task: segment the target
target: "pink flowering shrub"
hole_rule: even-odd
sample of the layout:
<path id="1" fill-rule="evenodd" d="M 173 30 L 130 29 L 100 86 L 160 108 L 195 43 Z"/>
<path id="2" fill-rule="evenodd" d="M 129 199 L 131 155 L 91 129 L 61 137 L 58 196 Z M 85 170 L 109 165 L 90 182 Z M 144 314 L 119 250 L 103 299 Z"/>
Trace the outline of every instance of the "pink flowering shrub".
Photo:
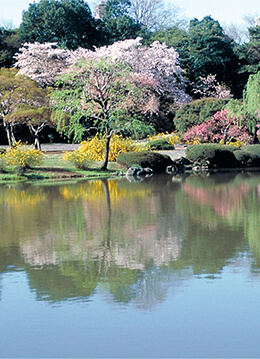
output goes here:
<path id="1" fill-rule="evenodd" d="M 253 139 L 250 135 L 243 119 L 239 120 L 237 118 L 227 117 L 227 110 L 222 110 L 224 111 L 219 111 L 210 119 L 198 125 L 194 126 L 183 135 L 183 140 L 189 143 L 199 142 L 202 143 L 221 143 L 225 144 L 234 141 L 239 140 L 245 144 L 252 143 Z"/>

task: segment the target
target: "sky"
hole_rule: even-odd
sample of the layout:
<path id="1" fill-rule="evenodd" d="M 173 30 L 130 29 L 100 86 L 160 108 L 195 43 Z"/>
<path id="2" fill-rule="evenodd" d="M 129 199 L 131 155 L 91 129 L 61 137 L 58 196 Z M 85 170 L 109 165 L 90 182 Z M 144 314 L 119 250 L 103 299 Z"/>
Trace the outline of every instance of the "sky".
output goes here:
<path id="1" fill-rule="evenodd" d="M 256 15 L 260 16 L 260 0 L 171 0 L 171 2 L 183 10 L 183 14 L 189 19 L 196 18 L 200 20 L 205 16 L 210 15 L 222 25 L 235 24 L 239 25 L 244 23 L 243 18 L 244 15 Z M 22 11 L 28 9 L 30 3 L 34 3 L 34 0 L 0 0 L 0 23 L 4 22 L 9 24 L 11 23 L 14 27 L 18 27 L 21 21 Z M 86 1 L 90 6 L 93 12 L 93 1 Z"/>

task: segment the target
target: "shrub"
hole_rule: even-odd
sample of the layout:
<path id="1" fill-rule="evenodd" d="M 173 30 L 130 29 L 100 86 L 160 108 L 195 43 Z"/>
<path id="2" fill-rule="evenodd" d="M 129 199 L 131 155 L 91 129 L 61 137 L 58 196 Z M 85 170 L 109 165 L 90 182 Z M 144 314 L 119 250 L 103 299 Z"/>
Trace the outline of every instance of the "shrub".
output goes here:
<path id="1" fill-rule="evenodd" d="M 236 158 L 234 154 L 235 151 L 238 151 L 236 147 L 227 145 L 209 144 L 204 144 L 200 145 L 192 145 L 187 147 L 186 152 L 187 159 L 193 162 L 202 163 L 207 161 L 210 167 L 227 168 L 231 167 L 235 167 L 237 164 Z"/>
<path id="2" fill-rule="evenodd" d="M 175 149 L 174 145 L 173 145 L 166 140 L 165 138 L 160 138 L 162 139 L 158 139 L 151 141 L 150 140 L 147 144 L 151 150 L 173 150 Z"/>
<path id="3" fill-rule="evenodd" d="M 199 141 L 201 143 L 210 142 L 214 143 L 215 142 L 219 143 L 222 142 L 227 143 L 227 142 L 231 143 L 235 140 L 239 140 L 241 144 L 249 143 L 253 140 L 248 131 L 242 118 L 238 120 L 235 116 L 233 119 L 230 115 L 229 117 L 226 109 L 222 111 L 219 111 L 210 119 L 204 122 L 199 125 L 194 126 L 186 132 L 183 136 L 183 140 L 189 144 L 195 141 Z"/>
<path id="4" fill-rule="evenodd" d="M 6 152 L 5 156 L 7 160 L 7 164 L 16 166 L 21 169 L 20 170 L 21 172 L 25 170 L 25 169 L 29 169 L 33 166 L 41 163 L 42 157 L 42 153 L 38 150 L 37 150 L 32 147 L 28 147 L 20 142 L 16 143 L 13 147 L 7 149 Z"/>
<path id="5" fill-rule="evenodd" d="M 252 145 L 246 145 L 242 147 L 243 150 L 248 153 L 257 155 L 260 159 L 260 144 L 256 144 Z"/>
<path id="6" fill-rule="evenodd" d="M 167 166 L 171 165 L 174 163 L 173 162 L 169 156 L 153 152 L 147 152 L 135 152 L 121 153 L 117 158 L 117 162 L 120 164 L 125 166 L 129 168 L 134 164 L 134 165 L 138 165 L 144 168 L 148 167 L 152 169 L 155 173 L 164 172 L 166 171 Z"/>
<path id="7" fill-rule="evenodd" d="M 4 173 L 6 169 L 6 162 L 5 151 L 1 151 L 0 149 L 0 173 Z"/>
<path id="8" fill-rule="evenodd" d="M 91 161 L 90 158 L 89 153 L 85 151 L 79 149 L 69 152 L 65 152 L 63 156 L 63 160 L 70 162 L 78 169 L 82 170 L 86 170 L 89 166 Z"/>
<path id="9" fill-rule="evenodd" d="M 260 165 L 260 145 L 246 145 L 241 148 L 241 150 L 237 151 L 234 152 L 236 158 L 240 166 L 244 167 L 259 167 Z"/>
<path id="10" fill-rule="evenodd" d="M 172 144 L 174 146 L 179 143 L 181 143 L 181 140 L 179 135 L 176 130 L 175 132 L 169 133 L 168 132 L 164 133 L 160 133 L 156 135 L 147 137 L 148 141 L 152 141 L 160 139 L 166 139 L 168 143 Z"/>
<path id="11" fill-rule="evenodd" d="M 86 169 L 89 165 L 91 161 L 102 161 L 104 156 L 105 148 L 105 136 L 100 138 L 97 134 L 96 136 L 90 139 L 83 141 L 78 149 L 71 152 L 66 152 L 63 157 L 64 160 L 72 162 L 78 169 Z M 115 135 L 110 139 L 109 161 L 116 161 L 117 156 L 122 152 L 135 151 L 140 151 L 142 148 L 137 146 L 132 139 L 128 138 L 124 138 L 119 135 Z"/>
<path id="12" fill-rule="evenodd" d="M 177 111 L 174 119 L 174 123 L 176 130 L 183 134 L 190 128 L 195 125 L 200 124 L 213 116 L 217 112 L 222 110 L 228 102 L 228 99 L 204 98 L 202 99 L 193 101 L 187 104 L 182 107 Z"/>
<path id="13" fill-rule="evenodd" d="M 260 164 L 260 156 L 259 158 L 256 154 L 252 153 L 251 154 L 243 150 L 239 150 L 234 153 L 239 166 L 244 167 L 254 167 L 254 166 L 258 167 Z"/>

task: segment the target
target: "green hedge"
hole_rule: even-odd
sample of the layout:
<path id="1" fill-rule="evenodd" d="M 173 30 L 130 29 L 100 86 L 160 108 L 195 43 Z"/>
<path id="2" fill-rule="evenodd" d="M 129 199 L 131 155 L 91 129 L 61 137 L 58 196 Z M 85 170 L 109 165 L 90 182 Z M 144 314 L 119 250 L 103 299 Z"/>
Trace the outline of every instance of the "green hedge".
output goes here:
<path id="1" fill-rule="evenodd" d="M 237 151 L 234 153 L 237 160 L 241 167 L 260 167 L 260 145 L 246 145 L 241 148 L 241 150 Z"/>
<path id="2" fill-rule="evenodd" d="M 132 152 L 122 153 L 118 156 L 116 161 L 120 164 L 125 166 L 129 168 L 133 165 L 138 165 L 144 168 L 148 167 L 152 169 L 155 173 L 165 172 L 167 167 L 168 166 L 173 164 L 173 162 L 169 156 L 160 154 L 159 153 L 151 152 L 145 151 L 147 152 Z"/>
<path id="3" fill-rule="evenodd" d="M 187 147 L 186 151 L 187 159 L 193 162 L 201 163 L 207 161 L 208 161 L 210 167 L 226 168 L 233 167 L 237 167 L 237 161 L 234 153 L 238 149 L 234 146 L 225 145 L 211 144 L 203 144 L 201 145 L 192 145 Z"/>
<path id="4" fill-rule="evenodd" d="M 153 140 L 148 142 L 147 145 L 150 146 L 151 150 L 173 150 L 175 149 L 174 145 L 173 145 L 170 143 L 165 139 L 156 139 L 158 140 Z"/>
<path id="5" fill-rule="evenodd" d="M 229 100 L 225 99 L 204 98 L 202 99 L 193 101 L 185 105 L 179 109 L 176 113 L 174 120 L 174 124 L 176 129 L 182 134 L 186 132 L 190 128 L 195 125 L 197 125 L 203 122 L 212 117 L 218 111 L 224 109 Z"/>
<path id="6" fill-rule="evenodd" d="M 187 159 L 195 163 L 202 163 L 208 161 L 210 167 L 224 168 L 243 167 L 260 167 L 260 145 L 247 145 L 242 147 L 241 149 L 234 146 L 229 145 L 209 144 L 203 144 L 201 145 L 192 145 L 187 147 L 186 152 Z"/>

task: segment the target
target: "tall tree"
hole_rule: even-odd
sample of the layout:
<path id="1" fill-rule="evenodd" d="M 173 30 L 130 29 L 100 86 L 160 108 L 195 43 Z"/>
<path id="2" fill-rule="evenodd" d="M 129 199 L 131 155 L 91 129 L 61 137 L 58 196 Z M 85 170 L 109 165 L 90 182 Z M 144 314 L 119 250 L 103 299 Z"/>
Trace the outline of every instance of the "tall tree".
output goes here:
<path id="1" fill-rule="evenodd" d="M 26 74 L 33 79 L 39 82 L 44 86 L 53 85 L 57 77 L 76 61 L 82 58 L 94 58 L 98 57 L 106 59 L 110 58 L 115 62 L 122 62 L 130 66 L 133 72 L 143 75 L 155 80 L 156 84 L 156 91 L 158 95 L 174 103 L 177 107 L 185 103 L 190 101 L 190 97 L 185 93 L 187 82 L 184 77 L 184 72 L 180 65 L 178 52 L 173 48 L 168 48 L 165 44 L 161 44 L 157 41 L 148 46 L 142 46 L 142 39 L 138 38 L 116 42 L 112 45 L 98 48 L 94 51 L 88 50 L 81 48 L 74 51 L 65 50 L 57 48 L 57 44 L 48 43 L 44 44 L 27 44 L 19 50 L 15 66 L 19 68 L 19 74 Z"/>
<path id="2" fill-rule="evenodd" d="M 13 57 L 14 55 L 18 50 L 21 45 L 20 36 L 17 30 L 9 29 L 3 28 L 5 27 L 0 27 L 0 67 L 6 67 L 8 68 L 12 66 L 14 62 L 14 58 Z"/>
<path id="3" fill-rule="evenodd" d="M 236 74 L 238 67 L 238 60 L 236 55 L 235 55 L 232 41 L 225 35 L 223 30 L 217 21 L 213 20 L 209 15 L 200 21 L 196 19 L 192 20 L 190 23 L 187 39 L 187 47 L 183 63 L 189 79 L 193 82 L 198 82 L 200 77 L 206 77 L 211 74 L 216 75 L 216 80 L 219 82 L 223 82 L 231 88 L 235 89 Z"/>
<path id="4" fill-rule="evenodd" d="M 260 70 L 256 74 L 250 75 L 246 86 L 244 91 L 243 98 L 243 104 L 246 112 L 247 124 L 250 131 L 254 136 L 254 140 L 257 141 L 257 136 L 260 136 Z"/>
<path id="5" fill-rule="evenodd" d="M 246 45 L 247 55 L 246 53 L 248 64 L 248 69 L 250 73 L 257 73 L 260 69 L 260 26 L 257 26 L 249 28 L 249 34 L 250 40 L 248 44 L 246 44 Z"/>
<path id="6" fill-rule="evenodd" d="M 58 49 L 56 45 L 52 44 L 28 44 L 20 50 L 17 60 L 16 66 L 20 68 L 19 73 L 25 74 L 38 81 L 43 85 L 53 85 L 57 76 L 68 69 L 73 62 L 83 58 L 89 59 L 98 57 L 123 63 L 129 66 L 133 72 L 154 80 L 156 85 L 154 89 L 159 106 L 159 111 L 145 116 L 147 122 L 152 123 L 158 131 L 172 130 L 172 119 L 176 109 L 192 100 L 185 91 L 187 85 L 187 81 L 184 77 L 184 72 L 179 63 L 179 54 L 174 48 L 170 48 L 163 44 L 155 42 L 149 46 L 143 46 L 141 37 L 136 39 L 126 40 L 117 42 L 112 45 L 98 48 L 94 51 L 80 48 L 74 51 Z"/>
<path id="7" fill-rule="evenodd" d="M 250 75 L 257 73 L 260 69 L 260 26 L 253 26 L 248 29 L 249 41 L 241 45 L 235 47 L 235 51 L 239 60 L 239 68 L 237 80 L 237 84 L 240 86 L 241 92 L 241 98 L 242 96 L 242 92 L 247 83 Z"/>
<path id="8" fill-rule="evenodd" d="M 104 12 L 101 23 L 102 23 L 101 29 L 103 37 L 103 45 L 112 44 L 117 41 L 128 39 L 133 39 L 137 37 L 141 30 L 141 26 L 131 17 L 129 15 L 129 11 L 131 4 L 129 0 L 108 0 L 105 5 Z"/>
<path id="9" fill-rule="evenodd" d="M 163 0 L 131 0 L 131 7 L 129 13 L 137 23 L 145 27 L 149 31 L 153 31 L 161 29 L 166 29 L 173 26 L 183 24 L 186 22 L 181 15 L 181 12 L 179 8 L 171 2 L 168 2 L 168 7 Z"/>
<path id="10" fill-rule="evenodd" d="M 23 42 L 37 42 L 41 43 L 52 42 L 57 42 L 59 46 L 71 49 L 75 49 L 80 46 L 86 48 L 92 48 L 96 43 L 98 36 L 97 30 L 95 28 L 95 23 L 88 5 L 84 0 L 40 0 L 39 2 L 30 4 L 28 10 L 23 12 L 22 20 L 19 31 Z"/>
<path id="11" fill-rule="evenodd" d="M 101 169 L 106 169 L 108 162 L 110 140 L 113 134 L 121 132 L 128 128 L 129 132 L 134 131 L 134 126 L 139 125 L 138 113 L 152 112 L 157 110 L 157 103 L 153 91 L 155 84 L 153 80 L 133 73 L 129 67 L 119 62 L 113 62 L 96 57 L 97 58 L 82 61 L 73 69 L 67 74 L 61 75 L 57 83 L 58 87 L 53 96 L 53 103 L 56 110 L 56 116 L 60 130 L 69 135 L 74 134 L 74 139 L 80 139 L 84 131 L 84 127 L 92 126 L 96 128 L 100 134 L 105 134 L 106 140 L 104 159 Z"/>

